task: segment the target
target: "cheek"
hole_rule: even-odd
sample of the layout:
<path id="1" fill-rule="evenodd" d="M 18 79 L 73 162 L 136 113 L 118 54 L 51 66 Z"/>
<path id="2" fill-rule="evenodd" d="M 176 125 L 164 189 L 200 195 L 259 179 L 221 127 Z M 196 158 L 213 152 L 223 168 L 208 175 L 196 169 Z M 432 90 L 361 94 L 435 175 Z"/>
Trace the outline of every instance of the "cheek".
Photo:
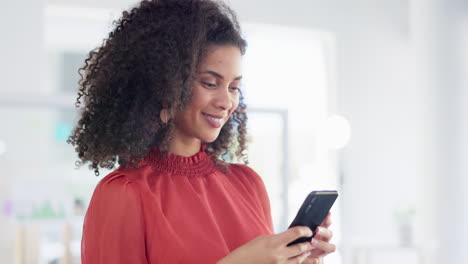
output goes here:
<path id="1" fill-rule="evenodd" d="M 187 122 L 193 119 L 192 115 L 193 111 L 194 113 L 193 104 L 189 104 L 183 111 L 179 111 L 174 117 L 174 123 L 180 127 L 185 126 L 189 123 L 191 122 Z"/>
<path id="2" fill-rule="evenodd" d="M 233 101 L 233 103 L 231 113 L 233 112 L 238 108 L 239 104 L 239 96 L 237 96 Z"/>
<path id="3" fill-rule="evenodd" d="M 228 115 L 229 117 L 232 116 L 233 112 L 234 113 L 238 107 L 238 103 L 234 104 L 233 102 L 233 106 L 229 111 Z"/>
<path id="4" fill-rule="evenodd" d="M 198 89 L 194 89 L 191 100 L 190 104 L 190 108 L 194 110 L 196 110 L 203 109 L 208 103 L 210 99 L 208 94 L 204 93 Z"/>

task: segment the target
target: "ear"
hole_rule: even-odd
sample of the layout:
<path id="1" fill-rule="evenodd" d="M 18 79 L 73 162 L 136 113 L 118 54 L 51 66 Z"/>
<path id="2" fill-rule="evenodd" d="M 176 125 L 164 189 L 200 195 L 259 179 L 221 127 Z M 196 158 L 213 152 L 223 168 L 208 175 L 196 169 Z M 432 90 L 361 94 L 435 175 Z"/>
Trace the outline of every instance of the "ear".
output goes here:
<path id="1" fill-rule="evenodd" d="M 160 117 L 161 121 L 165 124 L 167 124 L 171 118 L 171 114 L 170 114 L 168 109 L 167 108 L 163 108 L 160 112 Z"/>

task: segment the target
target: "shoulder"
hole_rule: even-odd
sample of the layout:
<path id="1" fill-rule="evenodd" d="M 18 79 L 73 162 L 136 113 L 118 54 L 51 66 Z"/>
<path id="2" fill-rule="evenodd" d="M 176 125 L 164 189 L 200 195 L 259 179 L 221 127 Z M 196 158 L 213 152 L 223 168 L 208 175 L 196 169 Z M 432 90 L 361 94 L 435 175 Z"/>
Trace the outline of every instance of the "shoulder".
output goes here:
<path id="1" fill-rule="evenodd" d="M 100 180 L 96 187 L 93 195 L 93 199 L 98 199 L 102 201 L 115 202 L 134 202 L 138 200 L 140 195 L 138 179 L 134 173 L 130 173 L 124 169 L 118 168 L 118 169 L 110 173 Z"/>
<path id="2" fill-rule="evenodd" d="M 118 169 L 108 174 L 98 182 L 97 188 L 104 188 L 113 189 L 121 187 L 128 184 L 132 184 L 134 181 L 134 177 L 133 177 L 120 168 L 118 168 Z"/>
<path id="3" fill-rule="evenodd" d="M 232 173 L 232 174 L 237 176 L 238 177 L 242 177 L 248 180 L 253 183 L 253 184 L 262 186 L 264 185 L 263 181 L 261 177 L 255 170 L 248 166 L 244 164 L 230 164 L 229 166 Z"/>
<path id="4" fill-rule="evenodd" d="M 230 170 L 231 168 L 233 174 L 241 174 L 249 176 L 255 178 L 261 178 L 255 170 L 248 166 L 244 164 L 232 163 L 230 164 L 229 165 Z"/>
<path id="5" fill-rule="evenodd" d="M 254 177 L 260 177 L 256 171 L 255 171 L 250 167 L 244 164 L 240 164 L 232 163 L 233 164 L 229 164 L 229 167 L 232 171 L 232 173 L 237 174 L 242 173 L 240 174 L 245 174 Z"/>
<path id="6" fill-rule="evenodd" d="M 138 186 L 140 182 L 144 180 L 145 176 L 149 173 L 147 166 L 143 166 L 138 168 L 128 167 L 129 168 L 119 167 L 105 176 L 105 177 L 100 180 L 97 187 L 106 188 L 111 188 L 109 189 L 117 188 L 128 185 Z"/>
<path id="7" fill-rule="evenodd" d="M 97 185 L 90 201 L 86 215 L 86 221 L 88 226 L 88 230 L 93 230 L 93 227 L 108 228 L 111 226 L 103 227 L 102 225 L 113 222 L 115 226 L 119 223 L 136 223 L 140 224 L 144 211 L 143 209 L 144 203 L 141 184 L 130 175 L 123 172 L 119 168 L 104 177 Z"/>

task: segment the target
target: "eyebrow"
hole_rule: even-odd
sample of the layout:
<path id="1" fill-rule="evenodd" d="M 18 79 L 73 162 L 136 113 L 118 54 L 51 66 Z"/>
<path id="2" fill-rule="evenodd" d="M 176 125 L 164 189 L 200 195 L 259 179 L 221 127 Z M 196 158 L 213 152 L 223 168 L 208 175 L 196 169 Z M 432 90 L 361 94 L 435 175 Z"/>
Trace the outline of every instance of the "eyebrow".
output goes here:
<path id="1" fill-rule="evenodd" d="M 220 74 L 216 72 L 209 70 L 207 71 L 201 72 L 201 74 L 207 73 L 212 75 L 223 80 L 224 80 L 224 77 Z M 242 75 L 240 76 L 239 76 L 235 78 L 234 79 L 234 80 L 238 80 L 242 79 Z"/>

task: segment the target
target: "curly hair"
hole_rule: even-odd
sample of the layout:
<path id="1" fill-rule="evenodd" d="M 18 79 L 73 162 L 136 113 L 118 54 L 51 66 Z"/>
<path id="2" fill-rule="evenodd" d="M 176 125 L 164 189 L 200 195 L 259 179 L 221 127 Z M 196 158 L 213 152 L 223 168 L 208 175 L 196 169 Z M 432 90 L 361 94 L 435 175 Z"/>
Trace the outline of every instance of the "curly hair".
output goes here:
<path id="1" fill-rule="evenodd" d="M 80 118 L 67 142 L 73 145 L 78 154 L 77 167 L 89 162 L 89 167 L 99 176 L 99 167 L 113 169 L 116 163 L 124 167 L 136 167 L 155 145 L 166 154 L 174 128 L 173 121 L 166 125 L 159 118 L 160 111 L 165 108 L 172 112 L 183 110 L 191 101 L 191 84 L 195 77 L 197 66 L 210 44 L 237 46 L 244 56 L 247 44 L 241 35 L 240 27 L 235 14 L 226 4 L 215 0 L 144 0 L 129 11 L 124 11 L 121 17 L 114 22 L 114 28 L 100 47 L 90 51 L 83 67 L 78 70 L 80 76 L 78 96 L 75 106 L 80 109 Z M 222 167 L 227 157 L 235 157 L 247 163 L 246 146 L 246 106 L 240 93 L 239 105 L 223 128 L 215 141 L 207 144 L 206 151 L 212 153 L 213 161 Z"/>

